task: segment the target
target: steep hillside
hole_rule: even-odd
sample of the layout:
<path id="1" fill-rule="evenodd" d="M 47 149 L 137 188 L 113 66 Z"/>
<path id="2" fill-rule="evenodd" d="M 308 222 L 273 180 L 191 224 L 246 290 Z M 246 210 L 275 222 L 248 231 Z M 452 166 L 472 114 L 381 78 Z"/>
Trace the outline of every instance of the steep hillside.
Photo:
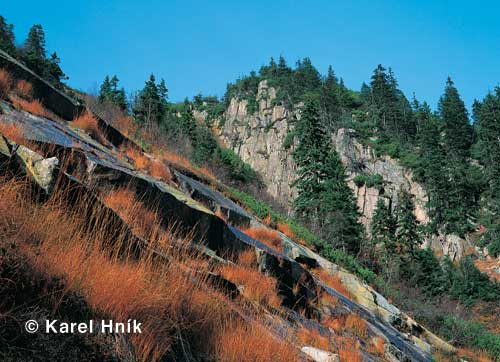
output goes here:
<path id="1" fill-rule="evenodd" d="M 4 53 L 0 53 L 4 84 L 0 118 L 1 222 L 1 278 L 10 282 L 2 285 L 1 293 L 6 303 L 1 304 L 2 325 L 0 340 L 3 360 L 55 360 L 53 355 L 68 350 L 59 360 L 111 360 L 280 361 L 304 360 L 327 361 L 355 361 L 394 360 L 431 361 L 433 353 L 455 353 L 456 349 L 413 320 L 358 278 L 289 236 L 270 228 L 228 196 L 230 189 L 178 157 L 146 153 L 130 139 L 55 89 Z M 56 338 L 41 332 L 29 336 L 19 328 L 28 318 L 42 323 L 46 318 L 78 323 L 88 318 L 137 319 L 142 322 L 145 332 L 139 335 L 61 335 Z M 23 93 L 15 86 L 20 79 L 32 83 L 31 92 Z"/>
<path id="2" fill-rule="evenodd" d="M 286 146 L 289 136 L 300 113 L 300 106 L 288 109 L 276 101 L 276 89 L 268 85 L 268 81 L 264 80 L 258 84 L 256 95 L 257 106 L 253 114 L 248 111 L 248 100 L 244 99 L 232 98 L 226 111 L 219 123 L 221 127 L 216 130 L 216 134 L 225 145 L 230 148 L 262 175 L 268 192 L 291 213 L 290 205 L 297 193 L 292 184 L 297 178 L 296 166 L 292 156 L 292 148 Z M 427 209 L 428 197 L 424 187 L 414 179 L 413 173 L 409 168 L 402 166 L 398 160 L 386 155 L 378 155 L 373 148 L 357 140 L 356 133 L 353 129 L 340 128 L 332 134 L 332 143 L 339 154 L 346 169 L 348 185 L 354 192 L 361 215 L 360 221 L 369 233 L 379 198 L 383 199 L 393 210 L 397 208 L 400 191 L 406 191 L 415 198 L 415 216 L 422 225 L 427 225 L 430 221 Z M 450 256 L 452 260 L 457 261 L 474 248 L 471 242 L 456 235 L 440 233 L 428 238 L 426 245 L 430 245 L 437 254 Z M 476 250 L 482 254 L 484 250 Z"/>

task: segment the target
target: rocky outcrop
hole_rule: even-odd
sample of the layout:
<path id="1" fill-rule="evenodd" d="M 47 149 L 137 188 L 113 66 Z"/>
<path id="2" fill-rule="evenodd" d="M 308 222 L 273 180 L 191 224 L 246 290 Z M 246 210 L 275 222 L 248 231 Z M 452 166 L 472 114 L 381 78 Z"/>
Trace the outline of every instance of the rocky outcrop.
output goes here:
<path id="1" fill-rule="evenodd" d="M 254 114 L 249 114 L 247 101 L 233 98 L 224 116 L 223 125 L 219 131 L 218 135 L 222 142 L 239 154 L 241 158 L 261 174 L 269 193 L 284 206 L 288 206 L 296 194 L 296 190 L 289 185 L 296 179 L 296 166 L 289 150 L 284 149 L 283 145 L 289 132 L 293 127 L 294 121 L 299 115 L 275 103 L 276 90 L 268 85 L 266 80 L 259 83 L 257 96 L 258 108 Z M 347 170 L 349 184 L 357 198 L 357 203 L 362 215 L 361 221 L 368 231 L 379 197 L 383 197 L 392 208 L 398 204 L 398 194 L 402 189 L 414 195 L 416 206 L 415 214 L 418 220 L 425 225 L 429 220 L 425 207 L 427 196 L 424 189 L 417 183 L 412 180 L 412 173 L 387 156 L 377 157 L 373 149 L 363 145 L 356 140 L 351 129 L 340 129 L 332 137 L 332 142 L 339 154 Z M 352 179 L 359 174 L 380 175 L 383 179 L 382 184 L 373 187 L 357 186 Z"/>
<path id="2" fill-rule="evenodd" d="M 70 151 L 72 156 L 66 168 L 65 176 L 82 187 L 99 196 L 105 195 L 110 189 L 126 185 L 140 196 L 146 205 L 161 205 L 158 210 L 159 223 L 184 227 L 200 237 L 194 241 L 204 241 L 205 255 L 210 256 L 214 262 L 232 263 L 232 256 L 243 250 L 254 249 L 259 270 L 276 278 L 285 309 L 292 317 L 297 309 L 303 311 L 308 318 L 296 327 L 308 326 L 321 319 L 319 313 L 327 313 L 315 307 L 320 294 L 325 292 L 339 300 L 330 309 L 338 309 L 343 313 L 356 313 L 367 322 L 370 336 L 376 335 L 381 336 L 394 348 L 403 359 L 426 362 L 431 360 L 430 350 L 420 347 L 429 344 L 436 348 L 446 349 L 447 345 L 413 321 L 408 321 L 405 315 L 383 297 L 350 273 L 282 235 L 283 251 L 274 250 L 247 235 L 215 215 L 213 211 L 223 211 L 233 223 L 259 225 L 259 221 L 217 190 L 178 172 L 173 172 L 177 181 L 169 184 L 140 172 L 120 157 L 113 147 L 106 147 L 89 138 L 84 133 L 72 128 L 66 124 L 39 117 L 31 116 L 4 105 L 4 112 L 0 117 L 0 122 L 15 122 L 22 126 L 29 141 L 36 142 L 41 146 L 51 144 L 51 152 L 63 155 L 59 159 L 64 160 L 64 150 Z M 307 267 L 311 264 L 324 269 L 328 272 L 339 276 L 354 297 L 350 300 L 314 276 Z M 325 351 L 306 349 L 308 356 L 336 358 Z M 12 148 L 12 142 L 7 141 L 1 148 Z M 327 334 L 329 328 L 321 327 Z M 405 323 L 393 323 L 397 320 Z M 400 325 L 407 326 L 401 330 Z"/>
<path id="3" fill-rule="evenodd" d="M 377 157 L 373 149 L 358 142 L 355 138 L 353 130 L 347 129 L 339 129 L 337 133 L 332 136 L 332 141 L 346 168 L 348 179 L 348 183 L 357 198 L 358 206 L 362 214 L 361 221 L 368 230 L 371 223 L 378 199 L 382 196 L 393 210 L 397 206 L 399 193 L 405 191 L 413 195 L 415 202 L 415 214 L 418 220 L 423 224 L 427 224 L 429 220 L 425 206 L 428 200 L 428 196 L 422 186 L 413 180 L 412 172 L 403 167 L 395 160 L 388 156 L 381 156 Z M 383 180 L 381 184 L 370 187 L 365 185 L 359 186 L 355 185 L 354 178 L 358 175 L 380 175 Z"/>
<path id="4" fill-rule="evenodd" d="M 295 191 L 290 185 L 296 178 L 295 165 L 289 151 L 283 149 L 283 143 L 292 125 L 295 115 L 281 105 L 274 105 L 276 94 L 274 88 L 268 86 L 267 81 L 263 81 L 259 84 L 257 96 L 257 111 L 253 114 L 248 114 L 248 101 L 232 98 L 224 117 L 223 125 L 218 131 L 218 135 L 223 144 L 230 148 L 262 175 L 268 191 L 278 202 L 285 206 L 295 197 Z"/>

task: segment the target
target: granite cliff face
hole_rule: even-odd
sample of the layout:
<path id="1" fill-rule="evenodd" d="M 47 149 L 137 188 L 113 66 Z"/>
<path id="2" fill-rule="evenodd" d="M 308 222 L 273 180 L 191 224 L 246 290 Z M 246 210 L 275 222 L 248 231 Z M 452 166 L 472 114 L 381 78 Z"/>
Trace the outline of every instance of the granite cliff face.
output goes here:
<path id="1" fill-rule="evenodd" d="M 219 138 L 225 145 L 229 147 L 261 174 L 270 195 L 286 207 L 295 195 L 295 191 L 290 185 L 296 177 L 296 167 L 290 152 L 284 149 L 283 143 L 297 115 L 280 105 L 273 105 L 273 101 L 276 97 L 275 89 L 268 86 L 266 80 L 259 84 L 257 97 L 258 107 L 257 111 L 252 115 L 248 114 L 248 101 L 232 99 L 224 117 L 224 125 L 218 131 Z"/>
<path id="2" fill-rule="evenodd" d="M 248 114 L 248 101 L 232 98 L 224 116 L 223 124 L 216 132 L 222 143 L 229 147 L 261 174 L 270 195 L 291 212 L 289 205 L 297 193 L 291 185 L 296 178 L 296 166 L 291 155 L 291 149 L 285 150 L 284 144 L 288 133 L 294 126 L 296 119 L 300 117 L 300 113 L 276 104 L 276 90 L 268 85 L 267 81 L 261 81 L 258 87 L 257 100 L 257 110 L 252 114 Z M 382 197 L 393 210 L 397 205 L 400 191 L 407 191 L 413 195 L 415 202 L 415 215 L 421 224 L 427 224 L 430 220 L 425 206 L 428 200 L 428 196 L 422 185 L 414 181 L 412 172 L 399 164 L 398 161 L 388 156 L 377 156 L 373 149 L 360 143 L 355 137 L 354 131 L 350 129 L 339 129 L 332 137 L 332 142 L 346 167 L 348 183 L 356 197 L 358 206 L 362 215 L 360 220 L 369 234 L 372 220 L 378 199 Z M 449 255 L 452 260 L 458 260 L 470 250 L 471 243 L 455 235 L 437 235 L 426 241 L 425 246 L 430 245 L 438 255 Z M 358 175 L 380 175 L 383 181 L 375 186 L 357 185 L 353 179 Z"/>
<path id="3" fill-rule="evenodd" d="M 248 114 L 246 100 L 232 99 L 225 115 L 225 119 L 218 135 L 223 143 L 241 156 L 244 161 L 248 163 L 261 174 L 267 186 L 268 192 L 286 207 L 295 195 L 296 191 L 290 184 L 296 179 L 296 166 L 289 150 L 285 150 L 283 145 L 288 134 L 299 114 L 274 103 L 276 92 L 274 88 L 268 86 L 267 81 L 262 81 L 259 85 L 257 98 L 258 108 L 254 114 Z M 416 203 L 415 213 L 419 221 L 426 224 L 429 220 L 425 207 L 427 196 L 424 189 L 417 183 L 412 180 L 412 174 L 388 156 L 377 157 L 372 149 L 361 144 L 355 139 L 353 131 L 348 129 L 340 129 L 332 137 L 332 142 L 335 146 L 347 170 L 349 184 L 357 198 L 359 208 L 362 214 L 362 222 L 368 230 L 379 197 L 385 198 L 392 208 L 397 205 L 399 191 L 404 190 L 414 195 Z M 355 176 L 361 174 L 381 175 L 383 179 L 382 185 L 375 187 L 357 186 L 353 180 Z"/>

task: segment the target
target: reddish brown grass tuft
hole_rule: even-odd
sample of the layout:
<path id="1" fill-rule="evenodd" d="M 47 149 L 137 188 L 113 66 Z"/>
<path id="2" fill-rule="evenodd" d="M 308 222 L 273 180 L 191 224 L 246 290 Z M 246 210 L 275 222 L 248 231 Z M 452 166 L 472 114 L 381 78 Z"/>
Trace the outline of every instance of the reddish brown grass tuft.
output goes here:
<path id="1" fill-rule="evenodd" d="M 357 315 L 355 314 L 349 314 L 346 319 L 345 322 L 345 327 L 357 336 L 361 338 L 366 338 L 367 334 L 367 323 Z"/>
<path id="2" fill-rule="evenodd" d="M 9 72 L 8 72 L 4 69 L 0 69 L 0 98 L 7 98 L 11 90 L 12 86 L 12 79 Z"/>
<path id="3" fill-rule="evenodd" d="M 274 307 L 279 307 L 282 301 L 277 292 L 277 283 L 276 279 L 249 267 L 233 265 L 225 265 L 221 267 L 221 274 L 227 279 L 238 285 L 243 286 L 242 293 L 245 297 L 264 305 L 268 305 Z"/>
<path id="4" fill-rule="evenodd" d="M 245 319 L 239 318 L 247 309 L 236 306 L 233 301 L 210 287 L 210 283 L 201 277 L 195 278 L 182 267 L 186 265 L 204 265 L 203 261 L 199 263 L 197 255 L 176 251 L 175 244 L 187 245 L 190 240 L 181 240 L 167 231 L 157 234 L 159 239 L 177 240 L 165 249 L 169 262 L 159 258 L 146 255 L 139 259 L 123 256 L 118 258 L 117 249 L 123 241 L 119 236 L 116 245 L 109 245 L 105 231 L 118 226 L 107 223 L 101 209 L 84 198 L 71 207 L 66 204 L 66 195 L 58 190 L 45 203 L 34 203 L 26 195 L 27 185 L 20 182 L 10 182 L 0 179 L 0 231 L 0 242 L 16 243 L 17 249 L 27 257 L 27 261 L 36 273 L 55 277 L 66 285 L 63 294 L 76 293 L 82 297 L 92 315 L 125 322 L 129 319 L 138 319 L 142 324 L 142 334 L 130 336 L 134 360 L 157 362 L 161 360 L 171 360 L 184 359 L 181 350 L 187 350 L 194 355 L 206 356 L 207 360 L 230 362 L 242 361 L 275 362 L 298 361 L 298 352 L 292 345 L 268 332 L 263 324 L 257 324 L 255 316 Z M 97 222 L 90 226 L 83 216 L 91 213 Z M 129 205 L 130 196 L 125 196 L 115 206 Z M 142 210 L 135 209 L 135 217 L 142 216 Z"/>
<path id="5" fill-rule="evenodd" d="M 301 326 L 297 332 L 297 337 L 298 343 L 302 346 L 309 346 L 321 349 L 327 351 L 331 350 L 331 347 L 329 338 L 320 334 L 320 332 L 316 329 L 309 329 L 305 327 Z"/>
<path id="6" fill-rule="evenodd" d="M 271 248 L 278 251 L 282 252 L 282 241 L 281 237 L 277 231 L 271 229 L 265 228 L 252 227 L 242 230 L 242 232 L 251 237 L 257 240 Z"/>
<path id="7" fill-rule="evenodd" d="M 335 332 L 340 333 L 344 330 L 345 322 L 345 318 L 342 316 L 341 316 L 334 318 L 330 318 L 322 324 L 326 327 L 333 329 Z"/>
<path id="8" fill-rule="evenodd" d="M 47 118 L 54 119 L 58 118 L 54 114 L 46 109 L 39 100 L 28 101 L 18 97 L 11 97 L 11 100 L 15 108 L 21 109 L 32 114 Z"/>
<path id="9" fill-rule="evenodd" d="M 122 217 L 131 227 L 134 232 L 140 236 L 148 239 L 157 231 L 157 218 L 155 213 L 144 206 L 142 202 L 138 201 L 134 193 L 128 189 L 123 188 L 121 189 L 114 190 L 105 195 L 103 199 L 106 205 L 112 209 Z"/>
<path id="10" fill-rule="evenodd" d="M 277 226 L 278 230 L 284 234 L 289 238 L 293 240 L 297 239 L 296 238 L 296 236 L 291 229 L 290 225 L 280 222 L 278 222 Z"/>
<path id="11" fill-rule="evenodd" d="M 162 180 L 166 182 L 171 181 L 173 177 L 171 172 L 169 168 L 162 161 L 152 158 L 148 157 L 143 153 L 129 145 L 124 144 L 120 149 L 125 155 L 133 161 L 135 167 L 140 170 L 149 174 L 154 177 Z"/>
<path id="12" fill-rule="evenodd" d="M 150 173 L 153 177 L 167 181 L 172 180 L 172 175 L 169 168 L 163 163 L 160 161 L 152 159 L 149 165 L 149 171 Z"/>
<path id="13" fill-rule="evenodd" d="M 383 339 L 379 337 L 376 337 L 371 340 L 369 345 L 368 348 L 368 352 L 371 354 L 379 356 L 383 356 L 385 353 L 385 343 Z"/>
<path id="14" fill-rule="evenodd" d="M 279 340 L 276 336 L 271 336 L 261 327 L 255 323 L 247 324 L 236 323 L 225 332 L 221 336 L 217 337 L 218 341 L 216 348 L 217 361 L 226 362 L 293 362 L 298 361 L 298 354 L 295 348 L 289 343 Z"/>
<path id="15" fill-rule="evenodd" d="M 492 362 L 494 361 L 485 351 L 469 349 L 467 348 L 459 348 L 456 354 L 460 357 L 466 358 L 468 361 L 475 362 Z"/>
<path id="16" fill-rule="evenodd" d="M 257 266 L 257 260 L 255 251 L 253 249 L 249 249 L 240 253 L 238 257 L 238 264 L 245 267 L 254 268 Z"/>
<path id="17" fill-rule="evenodd" d="M 338 347 L 338 352 L 341 362 L 362 362 L 363 359 L 362 354 L 359 350 L 359 343 L 353 337 L 347 337 L 339 336 L 336 340 Z"/>
<path id="18" fill-rule="evenodd" d="M 21 126 L 21 125 L 13 123 L 0 123 L 0 133 L 1 133 L 10 140 L 15 142 L 19 144 L 24 144 L 26 141 L 23 134 L 23 130 Z"/>
<path id="19" fill-rule="evenodd" d="M 25 99 L 30 100 L 32 99 L 33 93 L 33 87 L 31 83 L 25 80 L 19 80 L 16 84 L 15 90 L 15 94 Z"/>
<path id="20" fill-rule="evenodd" d="M 124 115 L 124 114 L 120 112 L 120 114 L 113 118 L 113 125 L 118 129 L 125 135 L 129 137 L 135 134 L 137 130 L 137 126 L 134 123 L 134 119 L 130 116 Z"/>
<path id="21" fill-rule="evenodd" d="M 195 166 L 185 157 L 176 153 L 164 149 L 160 149 L 154 146 L 152 153 L 160 160 L 162 160 L 173 166 L 182 170 L 185 170 L 193 174 L 202 179 L 204 179 L 213 183 L 217 183 L 217 179 L 210 170 L 204 167 L 199 167 Z"/>
<path id="22" fill-rule="evenodd" d="M 80 129 L 84 131 L 102 143 L 104 141 L 104 137 L 103 137 L 99 128 L 97 119 L 90 111 L 85 111 L 74 119 L 72 120 L 72 126 Z"/>
<path id="23" fill-rule="evenodd" d="M 352 300 L 352 295 L 348 291 L 342 282 L 342 281 L 338 275 L 333 276 L 326 271 L 326 269 L 319 268 L 311 270 L 312 274 L 318 278 L 324 283 L 346 297 Z"/>

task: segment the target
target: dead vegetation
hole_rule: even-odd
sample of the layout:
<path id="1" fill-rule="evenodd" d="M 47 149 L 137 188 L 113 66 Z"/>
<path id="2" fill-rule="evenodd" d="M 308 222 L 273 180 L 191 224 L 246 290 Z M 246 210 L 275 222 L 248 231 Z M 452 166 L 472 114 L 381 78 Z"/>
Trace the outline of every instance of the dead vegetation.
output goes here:
<path id="1" fill-rule="evenodd" d="M 256 240 L 257 240 L 271 248 L 277 251 L 282 252 L 282 241 L 281 237 L 277 231 L 268 228 L 258 227 L 250 227 L 242 230 L 242 232 Z"/>
<path id="2" fill-rule="evenodd" d="M 0 69 L 0 98 L 6 99 L 8 96 L 11 90 L 12 86 L 12 79 L 9 72 L 8 72 L 4 69 Z"/>
<path id="3" fill-rule="evenodd" d="M 36 271 L 41 274 L 62 278 L 67 292 L 74 292 L 82 296 L 93 312 L 104 317 L 120 320 L 137 319 L 143 323 L 143 333 L 130 338 L 138 361 L 157 361 L 168 356 L 185 359 L 194 354 L 210 356 L 217 361 L 264 361 L 297 361 L 297 350 L 289 343 L 272 335 L 254 318 L 252 322 L 240 320 L 239 312 L 226 297 L 210 287 L 203 278 L 192 278 L 179 266 L 192 264 L 186 259 L 198 259 L 197 255 L 170 248 L 164 250 L 174 262 L 167 263 L 146 255 L 139 259 L 124 255 L 118 255 L 118 244 L 126 240 L 117 240 L 111 245 L 105 240 L 109 226 L 104 218 L 99 217 L 101 210 L 98 205 L 89 205 L 88 200 L 79 200 L 78 204 L 68 207 L 65 203 L 66 196 L 64 191 L 59 191 L 48 201 L 37 205 L 25 197 L 29 194 L 25 182 L 0 179 L 0 206 L 2 239 L 16 243 Z M 182 241 L 168 230 L 155 233 L 155 245 L 171 245 L 171 240 Z M 113 196 L 114 207 L 129 203 L 131 198 L 122 189 L 120 197 Z M 83 216 L 89 213 L 81 211 L 88 208 L 100 223 L 89 225 Z M 272 297 L 262 296 L 268 303 L 274 304 Z"/>

